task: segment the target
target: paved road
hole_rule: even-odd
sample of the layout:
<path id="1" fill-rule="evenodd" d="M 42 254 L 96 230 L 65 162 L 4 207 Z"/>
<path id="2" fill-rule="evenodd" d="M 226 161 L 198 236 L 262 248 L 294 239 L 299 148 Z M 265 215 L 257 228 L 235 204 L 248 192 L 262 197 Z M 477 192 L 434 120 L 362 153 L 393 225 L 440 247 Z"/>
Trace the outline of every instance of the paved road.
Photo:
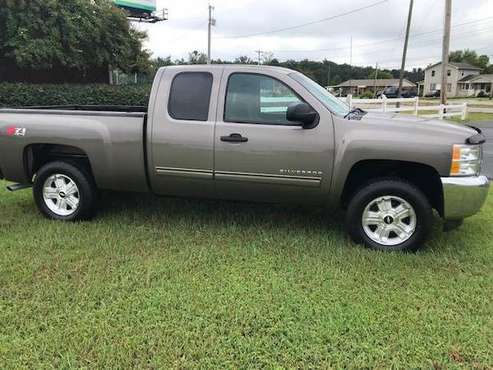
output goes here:
<path id="1" fill-rule="evenodd" d="M 484 156 L 483 173 L 489 177 L 489 178 L 493 178 L 493 122 L 489 122 L 485 121 L 486 122 L 475 122 L 471 124 L 481 129 L 486 137 L 486 142 L 484 145 Z"/>

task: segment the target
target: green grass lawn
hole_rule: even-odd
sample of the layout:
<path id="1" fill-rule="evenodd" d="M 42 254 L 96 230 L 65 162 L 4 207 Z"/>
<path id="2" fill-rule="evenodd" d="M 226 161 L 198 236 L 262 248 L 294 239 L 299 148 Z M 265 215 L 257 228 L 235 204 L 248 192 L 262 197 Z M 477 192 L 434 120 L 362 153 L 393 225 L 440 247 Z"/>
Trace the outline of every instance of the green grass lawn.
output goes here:
<path id="1" fill-rule="evenodd" d="M 468 113 L 465 121 L 462 120 L 460 116 L 456 116 L 445 118 L 448 120 L 456 122 L 461 122 L 468 123 L 466 122 L 488 121 L 493 121 L 493 114 L 489 113 L 478 113 L 472 112 L 474 113 Z M 425 111 L 420 111 L 420 116 L 426 115 L 437 114 L 437 110 L 423 110 Z M 405 114 L 410 115 L 413 113 L 409 112 L 403 112 L 400 114 Z"/>
<path id="2" fill-rule="evenodd" d="M 158 199 L 149 196 L 122 194 L 105 195 L 100 215 L 91 223 L 67 224 L 45 220 L 36 212 L 30 191 L 8 193 L 0 181 L 0 368 L 187 368 L 196 367 L 247 368 L 251 367 L 328 368 L 492 368 L 493 361 L 493 195 L 480 214 L 467 220 L 461 229 L 443 234 L 438 218 L 431 240 L 421 252 L 410 254 L 373 252 L 351 243 L 344 234 L 339 213 L 292 207 L 192 200 Z"/>
<path id="3" fill-rule="evenodd" d="M 493 114 L 489 113 L 476 113 L 472 112 L 474 113 L 469 113 L 468 112 L 466 121 L 493 121 Z"/>

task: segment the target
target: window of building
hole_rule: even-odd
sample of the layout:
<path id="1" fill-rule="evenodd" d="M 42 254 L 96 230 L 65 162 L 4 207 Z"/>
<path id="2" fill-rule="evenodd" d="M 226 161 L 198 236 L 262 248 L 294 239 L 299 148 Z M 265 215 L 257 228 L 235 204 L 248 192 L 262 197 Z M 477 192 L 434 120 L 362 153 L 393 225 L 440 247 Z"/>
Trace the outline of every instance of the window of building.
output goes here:
<path id="1" fill-rule="evenodd" d="M 447 70 L 447 76 L 451 76 L 451 70 Z"/>
<path id="2" fill-rule="evenodd" d="M 229 78 L 227 89 L 224 119 L 227 122 L 250 123 L 285 125 L 291 125 L 295 124 L 286 120 L 286 113 L 289 105 L 301 102 L 301 99 L 287 86 L 283 83 L 273 78 L 261 74 L 243 73 L 234 73 Z"/>
<path id="3" fill-rule="evenodd" d="M 431 91 L 436 90 L 436 83 L 431 83 L 430 85 L 430 89 Z"/>
<path id="4" fill-rule="evenodd" d="M 433 78 L 435 75 L 435 70 L 432 70 L 431 75 Z"/>
<path id="5" fill-rule="evenodd" d="M 452 88 L 452 84 L 451 83 L 447 83 L 447 91 L 450 92 L 451 92 Z"/>
<path id="6" fill-rule="evenodd" d="M 210 99 L 213 80 L 212 74 L 208 72 L 184 72 L 176 75 L 171 85 L 170 95 L 168 105 L 168 112 L 171 117 L 178 120 L 207 121 L 208 119 Z"/>

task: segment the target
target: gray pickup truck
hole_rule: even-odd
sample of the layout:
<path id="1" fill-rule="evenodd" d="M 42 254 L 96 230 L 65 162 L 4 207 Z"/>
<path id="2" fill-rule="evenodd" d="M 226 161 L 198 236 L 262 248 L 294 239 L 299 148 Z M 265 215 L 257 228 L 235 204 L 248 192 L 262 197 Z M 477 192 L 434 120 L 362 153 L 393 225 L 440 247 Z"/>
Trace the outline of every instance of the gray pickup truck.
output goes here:
<path id="1" fill-rule="evenodd" d="M 35 201 L 41 213 L 52 219 L 72 221 L 90 218 L 97 207 L 97 189 L 153 193 L 158 195 L 308 204 L 345 209 L 347 230 L 353 239 L 372 248 L 386 250 L 415 250 L 423 244 L 432 224 L 434 208 L 450 227 L 459 225 L 463 219 L 478 212 L 485 201 L 489 187 L 488 179 L 480 175 L 484 137 L 479 130 L 461 125 L 403 115 L 352 110 L 310 79 L 295 71 L 276 67 L 228 65 L 208 66 L 195 65 L 163 68 L 156 74 L 148 107 L 45 107 L 0 110 L 0 177 L 16 183 L 10 190 L 32 186 Z"/>

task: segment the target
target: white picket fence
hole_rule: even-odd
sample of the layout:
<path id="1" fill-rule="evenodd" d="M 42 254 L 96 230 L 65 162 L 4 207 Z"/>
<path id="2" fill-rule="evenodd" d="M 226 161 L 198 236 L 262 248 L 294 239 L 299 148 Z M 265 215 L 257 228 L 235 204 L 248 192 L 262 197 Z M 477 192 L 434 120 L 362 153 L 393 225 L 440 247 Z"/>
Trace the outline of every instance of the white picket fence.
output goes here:
<path id="1" fill-rule="evenodd" d="M 383 112 L 413 112 L 414 115 L 418 115 L 420 111 L 437 111 L 437 113 L 429 114 L 429 113 L 420 115 L 423 117 L 442 119 L 455 116 L 460 116 L 461 120 L 465 120 L 467 117 L 468 108 L 467 103 L 442 105 L 419 105 L 419 97 L 411 98 L 386 98 L 386 97 L 379 99 L 356 99 L 351 96 L 353 95 L 348 95 L 346 98 L 338 98 L 346 102 L 351 108 L 356 107 L 363 108 L 368 111 Z M 399 103 L 400 107 L 397 107 L 397 103 Z"/>

